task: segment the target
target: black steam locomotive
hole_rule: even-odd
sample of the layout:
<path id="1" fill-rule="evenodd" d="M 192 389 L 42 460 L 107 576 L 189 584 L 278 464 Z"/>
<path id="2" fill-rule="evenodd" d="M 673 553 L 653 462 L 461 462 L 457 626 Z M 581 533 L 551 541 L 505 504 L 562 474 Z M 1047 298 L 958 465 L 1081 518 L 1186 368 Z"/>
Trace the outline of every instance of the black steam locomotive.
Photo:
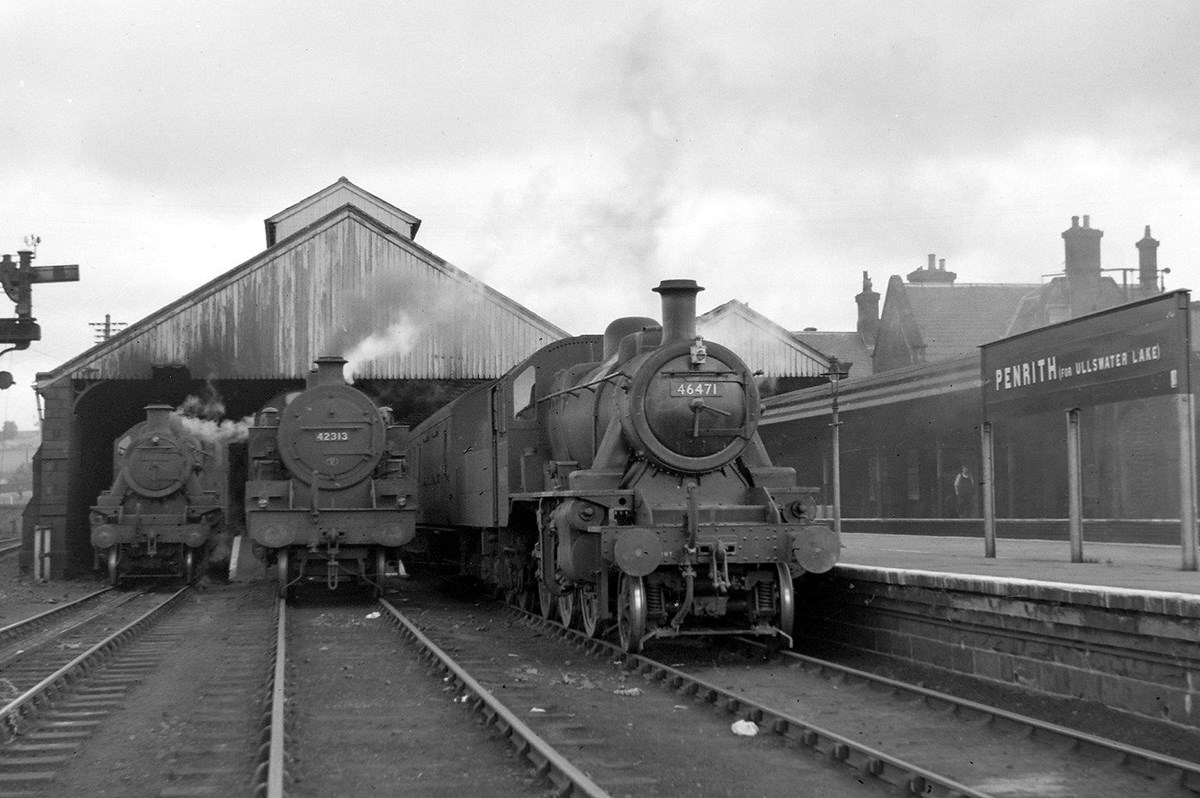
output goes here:
<path id="1" fill-rule="evenodd" d="M 650 637 L 734 633 L 790 636 L 795 612 L 793 577 L 806 572 L 825 572 L 835 564 L 841 546 L 831 528 L 811 522 L 812 490 L 797 486 L 793 469 L 772 466 L 756 432 L 761 404 L 752 373 L 736 354 L 695 334 L 695 295 L 702 289 L 692 280 L 667 280 L 654 290 L 662 295 L 663 326 L 644 318 L 621 318 L 610 324 L 604 336 L 580 336 L 549 344 L 497 381 L 473 389 L 417 426 L 409 440 L 409 458 L 417 474 L 421 547 L 461 549 L 463 567 L 526 607 L 536 601 L 544 617 L 556 614 L 594 636 L 604 622 L 615 620 L 623 648 L 637 652 Z"/>
<path id="2" fill-rule="evenodd" d="M 227 449 L 188 430 L 169 405 L 146 406 L 146 420 L 135 425 L 113 443 L 114 482 L 90 510 L 91 542 L 106 560 L 110 584 L 116 585 L 125 578 L 142 577 L 181 576 L 190 581 L 197 575 L 224 520 L 227 495 Z"/>
<path id="3" fill-rule="evenodd" d="M 306 579 L 322 580 L 334 590 L 346 576 L 369 583 L 381 593 L 390 562 L 395 559 L 399 570 L 399 548 L 412 540 L 415 533 L 415 488 L 400 447 L 408 428 L 394 424 L 389 407 L 378 407 L 370 397 L 346 383 L 342 372 L 346 361 L 339 357 L 320 357 L 304 391 L 279 395 L 260 411 L 247 439 L 251 475 L 246 485 L 245 508 L 247 530 L 254 542 L 268 550 L 276 565 L 279 595 L 283 596 L 290 585 Z"/>

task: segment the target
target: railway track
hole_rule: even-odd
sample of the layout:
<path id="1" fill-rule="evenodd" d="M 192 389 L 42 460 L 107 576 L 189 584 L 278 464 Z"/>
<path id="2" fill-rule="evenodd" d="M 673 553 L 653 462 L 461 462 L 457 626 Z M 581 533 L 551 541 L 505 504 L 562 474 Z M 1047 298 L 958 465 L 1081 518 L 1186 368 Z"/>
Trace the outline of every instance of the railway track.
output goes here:
<path id="1" fill-rule="evenodd" d="M 31 645 L 25 641 L 42 632 L 47 632 L 52 636 L 59 630 L 80 622 L 87 618 L 104 612 L 107 605 L 121 601 L 120 595 L 111 588 L 104 588 L 67 603 L 59 605 L 38 614 L 0 628 L 0 663 L 4 662 L 14 649 L 30 649 Z"/>
<path id="2" fill-rule="evenodd" d="M 622 667 L 670 691 L 699 697 L 727 714 L 754 722 L 760 729 L 809 748 L 913 794 L 1068 796 L 1193 796 L 1200 793 L 1200 765 L 1073 730 L 961 698 L 791 652 L 782 652 L 777 663 L 735 667 L 713 665 L 711 656 L 692 658 L 697 661 L 673 667 L 644 656 L 633 655 L 522 610 L 509 608 L 535 627 L 551 632 L 594 654 L 622 662 Z M 687 658 L 677 647 L 673 655 Z"/>
<path id="3" fill-rule="evenodd" d="M 386 604 L 370 604 L 348 590 L 286 605 L 280 600 L 277 655 L 268 754 L 259 773 L 257 794 L 272 796 L 368 795 L 372 794 L 525 796 L 546 792 L 531 784 L 530 770 L 495 742 L 499 732 L 478 726 L 455 704 L 446 682 L 430 675 L 430 664 L 395 632 L 396 617 Z"/>
<path id="4" fill-rule="evenodd" d="M 11 537 L 9 538 L 0 538 L 0 560 L 11 555 L 16 555 L 21 549 L 21 537 Z"/>
<path id="5" fill-rule="evenodd" d="M 271 608 L 268 587 L 211 589 L 204 593 L 188 587 L 168 595 L 139 593 L 119 609 L 124 617 L 105 616 L 106 637 L 93 643 L 72 648 L 59 636 L 41 649 L 68 649 L 77 655 L 51 672 L 24 655 L 6 666 L 0 678 L 10 678 L 17 673 L 42 674 L 37 684 L 0 708 L 4 741 L 0 746 L 0 796 L 75 795 L 158 795 L 164 798 L 212 794 L 245 795 L 253 775 L 264 685 L 269 677 Z"/>
<path id="6" fill-rule="evenodd" d="M 288 684 L 276 687 L 276 697 L 288 707 L 272 712 L 271 751 L 259 792 L 268 796 L 324 795 L 336 791 L 367 795 L 385 778 L 393 791 L 415 795 L 705 795 L 794 794 L 799 784 L 818 795 L 880 795 L 895 792 L 884 781 L 863 779 L 847 768 L 832 768 L 819 758 L 802 757 L 774 743 L 734 736 L 726 719 L 714 717 L 695 702 L 643 688 L 639 676 L 613 668 L 610 658 L 582 656 L 566 643 L 489 605 L 472 608 L 413 595 L 396 604 L 381 600 L 377 608 L 322 606 L 284 609 L 288 666 L 277 665 L 277 673 L 288 673 Z M 521 765 L 496 753 L 508 746 L 529 764 Z M 410 642 L 405 646 L 387 624 L 393 622 Z M 482 723 L 464 723 L 471 709 Z"/>

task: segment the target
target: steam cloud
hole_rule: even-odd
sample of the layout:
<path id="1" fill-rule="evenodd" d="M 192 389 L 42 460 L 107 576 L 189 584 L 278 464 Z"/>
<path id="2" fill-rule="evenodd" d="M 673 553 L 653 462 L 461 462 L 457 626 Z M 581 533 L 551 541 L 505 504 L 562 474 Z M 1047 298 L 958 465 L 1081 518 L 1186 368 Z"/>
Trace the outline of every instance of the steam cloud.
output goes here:
<path id="1" fill-rule="evenodd" d="M 482 285 L 468 275 L 460 274 L 465 283 L 459 290 L 449 290 L 447 280 L 377 268 L 352 290 L 346 292 L 344 310 L 333 325 L 318 354 L 343 356 L 349 363 L 345 373 L 349 382 L 367 372 L 369 363 L 386 358 L 394 361 L 408 355 L 424 337 L 447 340 L 457 336 L 457 332 L 470 318 L 477 303 L 484 301 L 485 291 Z"/>
<path id="2" fill-rule="evenodd" d="M 378 357 L 392 355 L 409 351 L 419 332 L 418 327 L 405 316 L 390 324 L 384 332 L 371 334 L 356 344 L 344 356 L 347 361 L 346 373 L 348 381 L 353 383 L 356 374 L 361 373 L 365 364 Z"/>
<path id="3" fill-rule="evenodd" d="M 185 431 L 216 445 L 225 445 L 246 440 L 254 420 L 253 414 L 238 420 L 225 419 L 225 405 L 217 390 L 210 380 L 206 384 L 203 395 L 189 395 L 173 414 Z"/>

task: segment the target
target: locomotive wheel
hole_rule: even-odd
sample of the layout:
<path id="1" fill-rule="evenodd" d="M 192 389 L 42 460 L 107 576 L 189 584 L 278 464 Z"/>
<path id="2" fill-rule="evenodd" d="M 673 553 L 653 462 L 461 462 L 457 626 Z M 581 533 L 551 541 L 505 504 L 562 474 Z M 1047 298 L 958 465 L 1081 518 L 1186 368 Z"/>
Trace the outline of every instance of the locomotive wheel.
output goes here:
<path id="1" fill-rule="evenodd" d="M 781 630 L 791 637 L 793 633 L 795 608 L 794 587 L 789 566 L 785 563 L 776 563 L 779 598 L 779 616 L 778 625 Z"/>
<path id="2" fill-rule="evenodd" d="M 189 548 L 185 551 L 184 558 L 184 562 L 185 582 L 190 583 L 193 581 L 196 575 L 195 570 L 195 553 L 193 549 Z"/>
<path id="3" fill-rule="evenodd" d="M 646 631 L 646 592 L 643 578 L 621 573 L 618 592 L 618 631 L 621 648 L 630 653 L 638 653 L 642 648 L 642 639 Z"/>
<path id="4" fill-rule="evenodd" d="M 118 545 L 114 545 L 108 550 L 107 561 L 108 578 L 111 586 L 117 586 L 119 582 L 119 572 L 118 567 L 120 554 Z"/>
<path id="5" fill-rule="evenodd" d="M 570 628 L 578 625 L 576 609 L 575 593 L 574 589 L 561 593 L 557 600 L 557 609 L 560 620 L 563 625 Z"/>
<path id="6" fill-rule="evenodd" d="M 276 558 L 277 574 L 277 594 L 279 598 L 286 598 L 289 579 L 289 557 L 286 549 L 280 549 L 277 554 Z"/>
<path id="7" fill-rule="evenodd" d="M 537 585 L 540 615 L 545 619 L 550 620 L 555 616 L 556 608 L 556 603 L 555 598 L 548 587 L 542 583 L 539 578 Z"/>
<path id="8" fill-rule="evenodd" d="M 598 593 L 593 586 L 580 584 L 576 589 L 575 602 L 578 606 L 582 629 L 587 636 L 594 638 L 597 634 L 600 610 Z"/>
<path id="9" fill-rule="evenodd" d="M 386 574 L 386 551 L 383 547 L 379 547 L 376 551 L 375 558 L 374 588 L 376 596 L 382 596 L 384 593 Z"/>

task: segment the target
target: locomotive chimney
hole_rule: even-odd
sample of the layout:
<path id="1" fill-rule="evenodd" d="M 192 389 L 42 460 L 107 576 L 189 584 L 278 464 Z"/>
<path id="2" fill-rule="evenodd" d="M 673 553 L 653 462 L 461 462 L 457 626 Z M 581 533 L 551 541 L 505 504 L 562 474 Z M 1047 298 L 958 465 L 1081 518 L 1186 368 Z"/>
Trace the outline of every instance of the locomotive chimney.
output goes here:
<path id="1" fill-rule="evenodd" d="M 169 405 L 159 404 L 145 406 L 147 425 L 148 431 L 161 432 L 169 430 L 169 419 L 175 409 Z"/>
<path id="2" fill-rule="evenodd" d="M 310 387 L 326 385 L 341 385 L 346 384 L 343 372 L 344 367 L 347 361 L 339 356 L 321 356 L 315 362 L 315 373 L 310 375 L 308 382 Z"/>
<path id="3" fill-rule="evenodd" d="M 704 289 L 696 284 L 695 280 L 677 279 L 663 281 L 653 290 L 661 294 L 663 327 L 662 340 L 663 345 L 676 341 L 691 340 L 696 336 L 696 295 Z"/>

